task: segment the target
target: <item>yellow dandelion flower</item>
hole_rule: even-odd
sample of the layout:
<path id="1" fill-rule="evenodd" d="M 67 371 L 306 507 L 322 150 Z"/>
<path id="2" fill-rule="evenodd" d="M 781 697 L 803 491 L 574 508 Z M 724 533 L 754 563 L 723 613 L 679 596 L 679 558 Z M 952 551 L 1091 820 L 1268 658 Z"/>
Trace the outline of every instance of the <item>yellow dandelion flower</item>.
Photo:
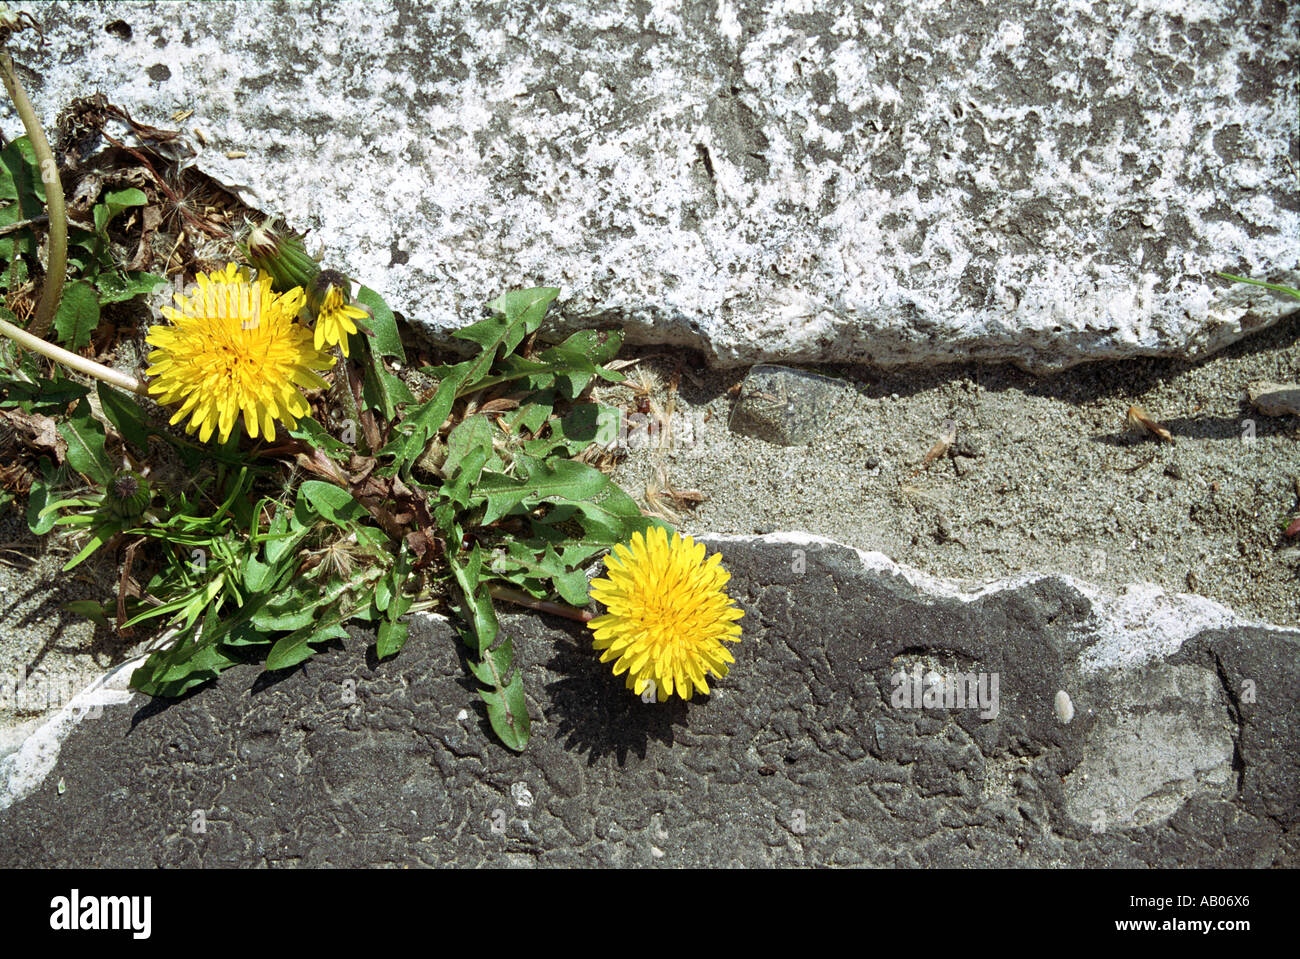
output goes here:
<path id="1" fill-rule="evenodd" d="M 164 306 L 161 312 L 172 324 L 155 326 L 145 339 L 157 348 L 149 354 L 149 391 L 163 404 L 183 403 L 170 420 L 173 425 L 190 415 L 187 432 L 199 431 L 199 439 L 206 443 L 215 431 L 223 443 L 227 441 L 241 412 L 250 437 L 274 437 L 276 419 L 291 427 L 310 410 L 301 390 L 323 389 L 328 385 L 315 371 L 331 368 L 335 360 L 312 346 L 312 333 L 294 320 L 306 301 L 304 292 L 297 288 L 283 294 L 273 294 L 270 277 L 261 275 L 255 280 L 233 263 L 222 270 L 198 276 L 195 290 L 174 296 L 179 309 Z"/>
<path id="2" fill-rule="evenodd" d="M 320 305 L 316 312 L 314 339 L 315 348 L 319 350 L 327 346 L 340 345 L 344 356 L 349 356 L 348 334 L 354 334 L 359 331 L 355 321 L 369 316 L 364 310 L 350 304 L 343 288 L 333 283 L 328 283 L 320 300 Z M 326 276 L 327 271 L 320 276 Z"/>
<path id="3" fill-rule="evenodd" d="M 726 676 L 734 659 L 723 643 L 740 640 L 741 627 L 734 621 L 744 616 L 723 590 L 731 575 L 720 566 L 721 553 L 705 558 L 706 547 L 674 532 L 671 541 L 663 527 L 653 527 L 645 534 L 635 533 L 629 545 L 618 544 L 605 562 L 608 577 L 592 581 L 591 596 L 606 606 L 608 613 L 587 623 L 595 632 L 594 647 L 603 651 L 601 662 L 616 660 L 613 674 L 627 673 L 626 687 L 639 696 L 652 681 L 659 702 L 665 701 L 675 692 L 684 699 L 690 699 L 694 692 L 709 693 L 705 675 Z"/>

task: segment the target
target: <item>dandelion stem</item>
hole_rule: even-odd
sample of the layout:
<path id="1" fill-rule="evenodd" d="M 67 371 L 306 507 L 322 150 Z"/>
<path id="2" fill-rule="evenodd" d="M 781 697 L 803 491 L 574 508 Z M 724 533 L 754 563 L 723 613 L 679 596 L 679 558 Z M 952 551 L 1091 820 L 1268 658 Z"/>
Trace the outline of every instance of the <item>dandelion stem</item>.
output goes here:
<path id="1" fill-rule="evenodd" d="M 23 347 L 45 356 L 76 371 L 103 381 L 121 389 L 143 396 L 148 396 L 146 385 L 131 375 L 108 367 L 50 343 L 0 318 L 0 332 L 7 336 Z"/>
<path id="2" fill-rule="evenodd" d="M 588 622 L 595 617 L 590 611 L 552 602 L 536 600 L 524 592 L 496 584 L 490 584 L 488 588 L 491 597 L 543 612 L 581 622 Z"/>
<path id="3" fill-rule="evenodd" d="M 30 331 L 40 338 L 48 333 L 62 293 L 67 265 L 67 225 L 64 194 L 56 163 L 44 132 L 27 95 L 17 76 L 12 59 L 6 51 L 0 49 L 0 76 L 22 122 L 32 147 L 38 170 L 45 188 L 49 227 L 48 260 L 42 292 Z"/>

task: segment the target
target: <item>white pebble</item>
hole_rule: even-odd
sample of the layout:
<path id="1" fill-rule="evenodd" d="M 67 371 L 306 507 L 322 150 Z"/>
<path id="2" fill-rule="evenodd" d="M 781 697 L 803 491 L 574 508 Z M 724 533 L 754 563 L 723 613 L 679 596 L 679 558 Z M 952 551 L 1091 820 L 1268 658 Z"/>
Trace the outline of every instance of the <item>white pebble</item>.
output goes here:
<path id="1" fill-rule="evenodd" d="M 1074 716 L 1074 707 L 1070 696 L 1063 690 L 1057 692 L 1055 699 L 1055 712 L 1058 719 L 1063 724 L 1069 724 Z"/>

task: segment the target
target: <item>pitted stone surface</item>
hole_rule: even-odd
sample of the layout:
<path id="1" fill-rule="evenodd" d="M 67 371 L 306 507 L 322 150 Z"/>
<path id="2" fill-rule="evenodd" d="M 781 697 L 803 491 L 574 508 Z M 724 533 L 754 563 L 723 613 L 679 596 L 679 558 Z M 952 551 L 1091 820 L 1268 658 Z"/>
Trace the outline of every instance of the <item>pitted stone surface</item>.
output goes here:
<path id="1" fill-rule="evenodd" d="M 419 619 L 399 657 L 376 665 L 360 635 L 293 671 L 259 678 L 256 667 L 234 668 L 213 685 L 178 702 L 113 705 L 74 728 L 44 783 L 0 814 L 0 865 L 821 865 L 982 865 L 1235 866 L 1300 865 L 1295 825 L 1300 802 L 1298 632 L 1243 624 L 1225 610 L 1216 628 L 1194 618 L 1150 628 L 1150 657 L 1081 656 L 1141 613 L 1061 577 L 1025 578 L 965 594 L 874 555 L 806 536 L 712 538 L 733 575 L 729 589 L 747 612 L 735 668 L 702 702 L 644 705 L 598 662 L 584 627 L 520 615 L 503 618 L 525 673 L 535 738 L 522 756 L 494 743 L 459 661 L 455 631 L 438 619 Z M 898 704 L 896 674 L 915 671 L 999 677 L 993 708 Z M 1077 713 L 1067 726 L 1058 721 L 1053 704 L 1060 689 L 1069 689 Z"/>
<path id="2" fill-rule="evenodd" d="M 1234 725 L 1224 703 L 1220 677 L 1203 667 L 1162 665 L 1145 669 L 1141 683 L 1125 677 L 1126 689 L 1111 691 L 1102 708 L 1109 713 L 1102 728 L 1087 741 L 1081 763 L 1066 777 L 1067 812 L 1074 820 L 1101 828 L 1124 827 L 1166 819 L 1183 804 L 1189 794 L 1197 792 L 1231 794 L 1236 787 L 1232 770 Z"/>
<path id="3" fill-rule="evenodd" d="M 1300 206 L 1296 199 L 1298 25 L 1295 8 L 1277 0 L 1215 0 L 831 2 L 467 2 L 339 3 L 33 4 L 50 42 L 14 41 L 38 107 L 48 120 L 72 98 L 100 89 L 143 121 L 163 126 L 180 109 L 207 134 L 197 164 L 263 207 L 311 230 L 333 264 L 379 290 L 407 317 L 438 332 L 460 326 L 503 287 L 559 284 L 569 323 L 622 322 L 641 340 L 698 346 L 714 364 L 742 365 L 768 359 L 903 362 L 955 359 L 1009 360 L 1040 371 L 1094 358 L 1207 353 L 1295 308 L 1286 298 L 1255 287 L 1228 287 L 1212 273 L 1229 269 L 1295 285 L 1300 254 Z"/>

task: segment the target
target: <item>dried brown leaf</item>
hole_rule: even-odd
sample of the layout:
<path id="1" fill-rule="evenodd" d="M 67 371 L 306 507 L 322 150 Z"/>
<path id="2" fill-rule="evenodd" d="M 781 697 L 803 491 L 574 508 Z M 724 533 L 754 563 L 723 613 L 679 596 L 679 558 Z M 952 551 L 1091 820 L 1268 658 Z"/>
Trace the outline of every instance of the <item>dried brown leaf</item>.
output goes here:
<path id="1" fill-rule="evenodd" d="M 1129 429 L 1139 432 L 1145 432 L 1155 436 L 1164 441 L 1172 443 L 1173 437 L 1169 430 L 1154 420 L 1138 404 L 1133 404 L 1127 410 L 1126 423 Z"/>
<path id="2" fill-rule="evenodd" d="M 940 436 L 927 452 L 919 465 L 912 475 L 915 475 L 948 452 L 955 443 L 957 432 L 957 425 L 954 420 L 948 419 L 943 422 Z"/>
<path id="3" fill-rule="evenodd" d="M 54 455 L 57 464 L 63 464 L 67 450 L 67 441 L 57 432 L 57 425 L 51 417 L 36 413 L 29 413 L 17 408 L 6 410 L 0 410 L 0 419 L 7 423 L 26 446 L 38 452 L 48 452 Z"/>

